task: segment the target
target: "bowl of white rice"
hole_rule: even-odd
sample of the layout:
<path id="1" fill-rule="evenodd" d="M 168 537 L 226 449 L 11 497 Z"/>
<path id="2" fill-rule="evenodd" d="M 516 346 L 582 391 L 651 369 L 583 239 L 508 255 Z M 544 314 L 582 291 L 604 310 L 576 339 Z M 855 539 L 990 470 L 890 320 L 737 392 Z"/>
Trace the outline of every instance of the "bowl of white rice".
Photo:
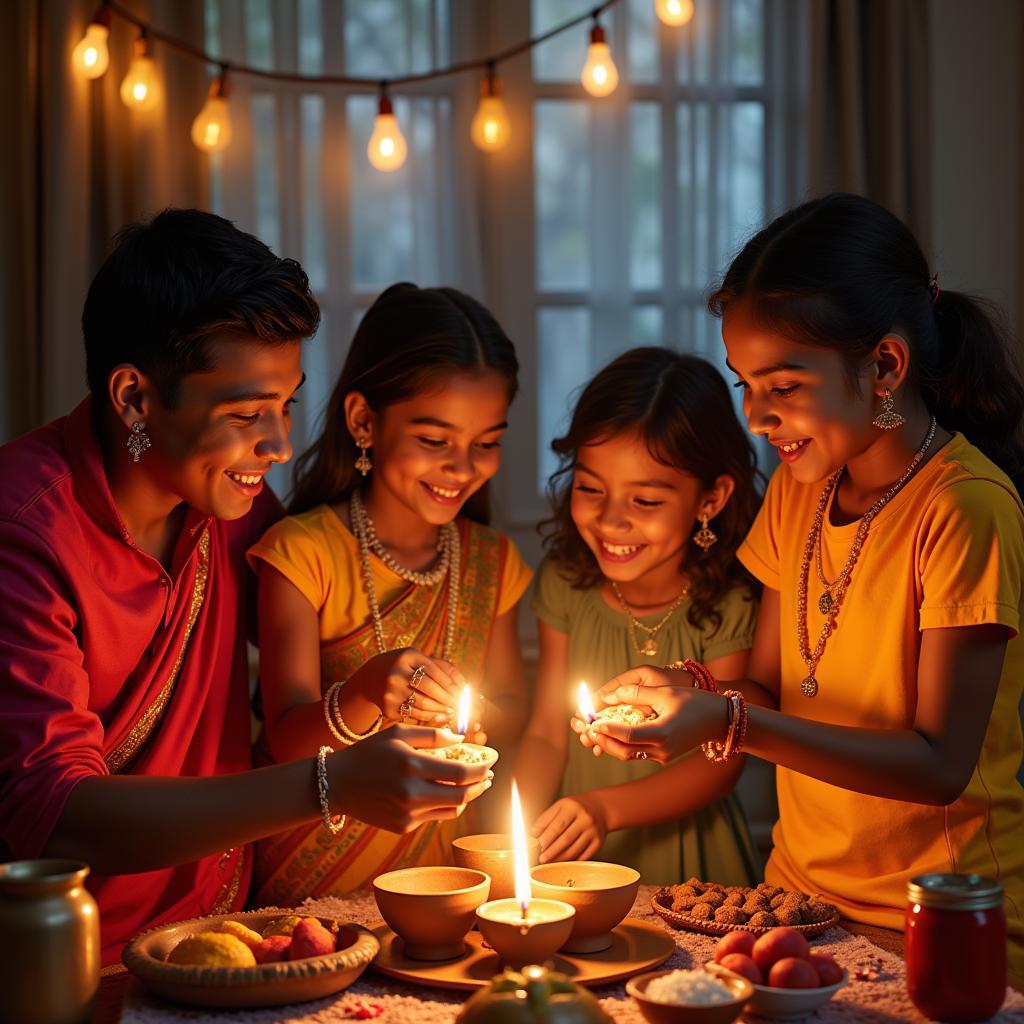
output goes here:
<path id="1" fill-rule="evenodd" d="M 689 970 L 660 970 L 639 975 L 627 981 L 626 990 L 633 997 L 645 1019 L 651 1024 L 730 1024 L 737 1019 L 755 992 L 751 983 L 738 975 L 714 975 L 700 968 Z"/>

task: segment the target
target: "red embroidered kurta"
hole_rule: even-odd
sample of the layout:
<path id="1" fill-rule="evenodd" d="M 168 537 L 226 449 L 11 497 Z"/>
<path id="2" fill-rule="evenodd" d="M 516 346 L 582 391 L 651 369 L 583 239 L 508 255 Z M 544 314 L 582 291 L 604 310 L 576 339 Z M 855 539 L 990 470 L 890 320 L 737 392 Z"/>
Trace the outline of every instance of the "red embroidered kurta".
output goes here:
<path id="1" fill-rule="evenodd" d="M 244 552 L 282 512 L 276 498 L 266 489 L 244 519 L 223 523 L 189 509 L 168 571 L 156 559 L 136 548 L 118 513 L 108 488 L 89 398 L 68 415 L 0 448 L 0 777 L 0 853 L 8 859 L 34 858 L 43 850 L 74 786 L 84 778 L 116 772 L 156 776 L 205 776 L 243 771 L 251 766 L 246 637 L 256 580 L 245 565 Z M 91 876 L 89 886 L 100 906 L 104 965 L 117 959 L 124 943 L 145 928 L 244 904 L 251 860 L 241 849 L 173 868 L 123 876 Z"/>

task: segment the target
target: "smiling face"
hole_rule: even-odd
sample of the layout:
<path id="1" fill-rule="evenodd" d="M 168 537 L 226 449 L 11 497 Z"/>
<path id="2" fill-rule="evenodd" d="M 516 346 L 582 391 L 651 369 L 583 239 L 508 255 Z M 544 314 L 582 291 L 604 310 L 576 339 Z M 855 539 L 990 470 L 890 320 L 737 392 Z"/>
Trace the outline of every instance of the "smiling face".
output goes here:
<path id="1" fill-rule="evenodd" d="M 686 544 L 708 495 L 698 479 L 655 460 L 640 435 L 624 434 L 581 447 L 577 452 L 572 487 L 570 513 L 581 538 L 594 555 L 604 577 L 622 584 L 642 580 L 656 590 L 662 582 L 671 587 L 679 573 Z"/>
<path id="2" fill-rule="evenodd" d="M 840 352 L 836 350 L 801 344 L 758 325 L 742 301 L 729 306 L 723 318 L 723 337 L 728 355 L 728 364 L 738 377 L 737 386 L 744 387 L 743 406 L 751 433 L 766 437 L 776 449 L 781 460 L 790 465 L 795 479 L 806 484 L 822 480 L 864 452 L 879 440 L 880 432 L 871 425 L 876 412 L 874 392 L 865 379 L 858 391 L 851 389 Z"/>
<path id="3" fill-rule="evenodd" d="M 146 429 L 152 439 L 152 448 L 145 453 L 143 464 L 151 479 L 162 489 L 204 513 L 227 521 L 246 515 L 263 486 L 263 478 L 273 464 L 288 461 L 292 454 L 290 435 L 292 397 L 302 381 L 300 341 L 270 346 L 245 339 L 219 339 L 209 344 L 211 371 L 184 375 L 180 381 L 176 406 L 167 410 L 156 396 L 148 403 Z"/>
<path id="4" fill-rule="evenodd" d="M 392 404 L 372 416 L 369 425 L 373 467 L 370 479 L 370 497 L 377 518 L 397 522 L 410 517 L 437 527 L 453 520 L 467 500 L 494 476 L 500 467 L 500 442 L 506 428 L 509 402 L 507 381 L 499 373 L 490 370 L 479 373 L 456 374 L 444 379 L 438 387 Z M 354 439 L 361 433 L 358 429 L 352 431 Z"/>

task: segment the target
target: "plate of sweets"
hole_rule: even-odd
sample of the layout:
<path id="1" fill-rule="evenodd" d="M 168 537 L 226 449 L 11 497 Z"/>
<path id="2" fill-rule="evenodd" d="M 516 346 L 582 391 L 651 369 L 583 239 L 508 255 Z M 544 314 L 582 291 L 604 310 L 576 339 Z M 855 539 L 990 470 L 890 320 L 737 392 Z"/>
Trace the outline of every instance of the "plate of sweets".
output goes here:
<path id="1" fill-rule="evenodd" d="M 763 882 L 754 887 L 726 886 L 691 878 L 682 884 L 659 888 L 652 896 L 652 910 L 673 926 L 712 935 L 722 935 L 738 929 L 761 935 L 780 926 L 791 927 L 806 937 L 819 935 L 840 922 L 837 906 L 804 893 L 775 886 Z"/>
<path id="2" fill-rule="evenodd" d="M 211 1008 L 267 1007 L 320 998 L 344 989 L 358 978 L 381 948 L 375 935 L 364 927 L 327 918 L 283 913 L 278 910 L 216 915 L 163 926 L 138 935 L 122 952 L 123 964 L 153 992 L 172 1001 Z"/>

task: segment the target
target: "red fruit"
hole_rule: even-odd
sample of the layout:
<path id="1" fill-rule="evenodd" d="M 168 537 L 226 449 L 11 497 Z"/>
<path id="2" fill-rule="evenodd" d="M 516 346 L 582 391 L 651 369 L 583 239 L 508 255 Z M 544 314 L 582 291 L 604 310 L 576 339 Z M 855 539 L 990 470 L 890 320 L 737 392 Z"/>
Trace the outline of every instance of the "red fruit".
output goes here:
<path id="1" fill-rule="evenodd" d="M 808 957 L 808 961 L 815 969 L 819 977 L 821 986 L 829 986 L 840 982 L 843 977 L 843 969 L 834 959 L 831 954 L 811 952 Z"/>
<path id="2" fill-rule="evenodd" d="M 761 971 L 750 957 L 741 953 L 730 953 L 719 961 L 721 966 L 746 978 L 754 984 L 759 985 L 765 985 L 764 977 Z"/>
<path id="3" fill-rule="evenodd" d="M 291 944 L 291 936 L 278 934 L 265 938 L 257 945 L 251 947 L 257 964 L 261 964 L 279 962 L 288 959 L 288 955 Z"/>
<path id="4" fill-rule="evenodd" d="M 332 953 L 336 950 L 334 936 L 316 918 L 303 918 L 293 929 L 291 937 L 291 944 L 288 955 L 289 959 L 294 960 Z"/>
<path id="5" fill-rule="evenodd" d="M 752 959 L 766 976 L 774 963 L 781 959 L 790 957 L 806 959 L 810 949 L 809 944 L 802 934 L 791 928 L 779 927 L 772 929 L 758 938 L 753 946 Z"/>
<path id="6" fill-rule="evenodd" d="M 721 963 L 724 957 L 731 954 L 741 954 L 748 958 L 752 956 L 752 952 L 757 938 L 753 933 L 744 931 L 731 931 L 722 937 L 717 944 L 714 958 L 716 963 Z"/>
<path id="7" fill-rule="evenodd" d="M 768 975 L 768 984 L 772 987 L 794 989 L 819 988 L 819 980 L 817 972 L 807 960 L 791 956 L 782 958 L 774 963 Z"/>

